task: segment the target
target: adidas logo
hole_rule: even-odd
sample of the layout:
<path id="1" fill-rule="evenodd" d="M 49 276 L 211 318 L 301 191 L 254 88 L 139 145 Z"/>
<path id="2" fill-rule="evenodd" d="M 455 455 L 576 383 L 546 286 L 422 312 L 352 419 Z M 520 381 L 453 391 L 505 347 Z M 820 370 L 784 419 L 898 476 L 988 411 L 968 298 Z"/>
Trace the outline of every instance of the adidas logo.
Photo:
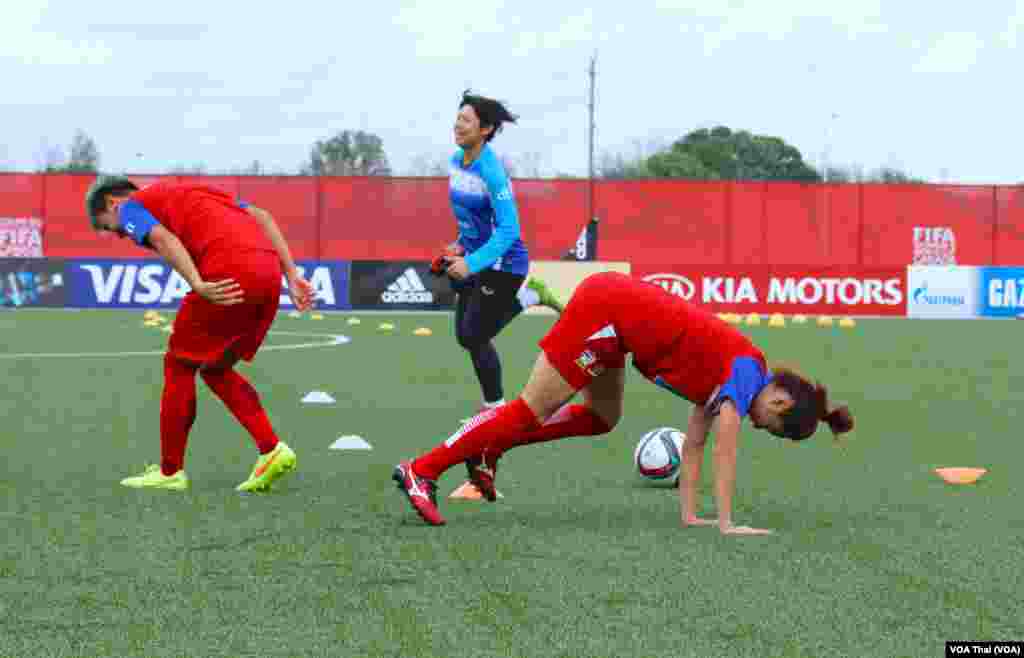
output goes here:
<path id="1" fill-rule="evenodd" d="M 382 301 L 386 303 L 433 303 L 434 297 L 424 284 L 415 269 L 410 267 L 403 272 L 387 289 L 381 296 Z"/>

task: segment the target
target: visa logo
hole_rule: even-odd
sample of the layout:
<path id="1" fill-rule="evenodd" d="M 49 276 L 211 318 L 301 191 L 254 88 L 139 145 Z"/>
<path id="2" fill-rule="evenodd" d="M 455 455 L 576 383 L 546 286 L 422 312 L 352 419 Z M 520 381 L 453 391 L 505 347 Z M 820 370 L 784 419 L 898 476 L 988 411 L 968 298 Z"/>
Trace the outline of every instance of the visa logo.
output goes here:
<path id="1" fill-rule="evenodd" d="M 139 266 L 134 264 L 124 265 L 119 264 L 111 266 L 107 273 L 101 265 L 86 264 L 79 266 L 90 275 L 93 290 L 96 300 L 101 304 L 110 304 L 114 303 L 123 304 L 168 304 L 181 299 L 190 291 L 190 287 L 178 273 L 171 271 L 168 279 L 168 267 L 161 264 Z"/>
<path id="2" fill-rule="evenodd" d="M 97 303 L 101 305 L 170 305 L 182 299 L 191 291 L 190 285 L 175 271 L 163 263 L 143 264 L 117 264 L 106 266 L 95 264 L 83 264 L 78 266 L 89 275 L 92 291 Z M 338 302 L 330 268 L 326 266 L 316 266 L 308 277 L 318 302 L 325 306 L 334 306 Z M 287 292 L 287 280 L 282 276 L 282 292 L 279 305 L 286 307 L 294 306 Z M 305 266 L 298 266 L 301 275 L 307 277 Z"/>

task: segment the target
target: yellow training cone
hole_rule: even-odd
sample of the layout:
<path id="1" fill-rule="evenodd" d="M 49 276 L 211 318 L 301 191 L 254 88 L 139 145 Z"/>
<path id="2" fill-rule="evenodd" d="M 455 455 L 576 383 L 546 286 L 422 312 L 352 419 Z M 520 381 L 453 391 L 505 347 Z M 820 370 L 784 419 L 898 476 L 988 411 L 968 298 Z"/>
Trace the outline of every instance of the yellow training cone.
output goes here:
<path id="1" fill-rule="evenodd" d="M 760 316 L 755 313 L 750 313 L 746 318 L 746 324 L 750 326 L 756 326 L 760 325 Z"/>
<path id="2" fill-rule="evenodd" d="M 347 323 L 350 325 L 357 325 L 361 324 L 361 320 L 358 318 L 354 317 L 347 319 Z"/>
<path id="3" fill-rule="evenodd" d="M 987 469 L 981 468 L 970 468 L 955 467 L 951 468 L 939 468 L 935 469 L 935 473 L 939 475 L 944 481 L 950 484 L 971 484 L 975 482 L 982 476 L 987 473 Z"/>
<path id="4" fill-rule="evenodd" d="M 325 316 L 321 313 L 314 313 L 310 316 L 312 320 L 323 320 Z"/>
<path id="5" fill-rule="evenodd" d="M 820 327 L 829 327 L 833 326 L 833 319 L 829 316 L 819 316 L 816 324 Z"/>
<path id="6" fill-rule="evenodd" d="M 727 314 L 727 321 L 731 324 L 735 325 L 739 325 L 743 323 L 743 318 L 740 314 L 735 314 L 729 313 L 731 314 Z"/>
<path id="7" fill-rule="evenodd" d="M 381 323 L 378 327 L 379 330 L 384 331 L 391 331 L 395 329 L 395 325 L 391 323 Z"/>
<path id="8" fill-rule="evenodd" d="M 856 322 L 851 318 L 844 318 L 839 321 L 839 326 L 843 328 L 853 328 L 856 326 Z"/>
<path id="9" fill-rule="evenodd" d="M 424 327 L 419 327 L 412 333 L 417 336 L 431 336 L 433 333 L 431 329 Z"/>
<path id="10" fill-rule="evenodd" d="M 782 314 L 776 313 L 771 316 L 769 322 L 769 327 L 785 327 L 786 325 L 785 319 Z"/>
<path id="11" fill-rule="evenodd" d="M 806 324 L 808 319 L 805 315 L 795 315 L 792 319 L 793 324 Z"/>

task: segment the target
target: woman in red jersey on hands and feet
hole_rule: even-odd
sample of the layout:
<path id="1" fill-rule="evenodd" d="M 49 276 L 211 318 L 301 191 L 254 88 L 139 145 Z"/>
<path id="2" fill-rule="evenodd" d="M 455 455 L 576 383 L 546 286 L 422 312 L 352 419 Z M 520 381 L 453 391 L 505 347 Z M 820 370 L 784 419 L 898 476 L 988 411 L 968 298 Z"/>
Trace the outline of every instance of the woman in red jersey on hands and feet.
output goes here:
<path id="1" fill-rule="evenodd" d="M 159 182 L 141 189 L 125 177 L 100 176 L 89 189 L 84 203 L 94 229 L 113 232 L 163 256 L 191 287 L 177 313 L 164 362 L 164 385 L 160 409 L 161 464 L 120 482 L 127 487 L 185 490 L 190 484 L 183 468 L 187 439 L 196 416 L 196 377 L 197 372 L 252 437 L 260 454 L 250 476 L 236 488 L 244 492 L 268 491 L 275 480 L 296 467 L 296 455 L 275 433 L 255 389 L 233 367 L 240 360 L 252 361 L 277 314 L 283 273 L 293 301 L 301 312 L 314 304 L 312 286 L 298 273 L 286 242 L 270 213 L 239 201 L 217 189 L 200 185 Z"/>
<path id="2" fill-rule="evenodd" d="M 419 515 L 430 525 L 445 524 L 436 503 L 436 480 L 452 466 L 478 457 L 480 464 L 472 470 L 472 480 L 490 502 L 496 499 L 494 480 L 500 456 L 513 447 L 568 437 L 607 434 L 622 416 L 625 356 L 632 352 L 634 367 L 654 383 L 695 404 L 687 427 L 680 487 L 681 522 L 685 526 L 716 525 L 723 534 L 766 534 L 771 531 L 735 524 L 732 515 L 738 438 L 743 417 L 748 415 L 754 427 L 797 442 L 814 434 L 820 422 L 827 423 L 835 435 L 851 431 L 854 421 L 846 405 L 830 409 L 826 388 L 787 368 L 768 369 L 764 354 L 745 335 L 721 320 L 652 284 L 615 272 L 589 276 L 578 288 L 557 322 L 539 344 L 542 352 L 520 397 L 500 408 L 484 411 L 428 453 L 395 467 L 393 478 Z M 696 514 L 696 495 L 706 439 L 713 424 L 716 432 L 714 457 L 718 519 L 702 519 Z M 578 393 L 582 393 L 582 404 L 568 403 Z"/>

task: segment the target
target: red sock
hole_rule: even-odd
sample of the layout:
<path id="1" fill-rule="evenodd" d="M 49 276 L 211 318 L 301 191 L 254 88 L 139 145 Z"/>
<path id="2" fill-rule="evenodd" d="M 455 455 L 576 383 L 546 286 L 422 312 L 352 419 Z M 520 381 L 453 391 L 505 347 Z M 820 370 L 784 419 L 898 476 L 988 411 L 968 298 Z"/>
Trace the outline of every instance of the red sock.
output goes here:
<path id="1" fill-rule="evenodd" d="M 245 378 L 232 369 L 201 370 L 201 377 L 209 387 L 223 402 L 235 417 L 250 434 L 261 454 L 265 454 L 273 450 L 277 446 L 278 440 L 259 398 L 258 393 Z"/>
<path id="2" fill-rule="evenodd" d="M 489 455 L 501 456 L 505 451 L 518 446 L 549 441 L 562 438 L 599 435 L 607 433 L 612 429 L 605 420 L 586 405 L 564 405 L 541 426 L 533 431 L 492 442 L 487 449 Z"/>
<path id="3" fill-rule="evenodd" d="M 196 368 L 167 354 L 164 360 L 164 368 L 165 382 L 161 400 L 160 419 L 161 459 L 161 470 L 164 475 L 171 475 L 182 469 L 188 436 L 196 416 L 196 395 L 195 378 Z"/>
<path id="4" fill-rule="evenodd" d="M 490 409 L 480 413 L 447 440 L 413 462 L 413 471 L 419 476 L 434 480 L 452 466 L 462 462 L 468 458 L 481 455 L 486 447 L 496 441 L 507 441 L 509 437 L 519 436 L 539 427 L 536 417 L 524 401 L 519 398 L 514 401 L 496 409 Z"/>

